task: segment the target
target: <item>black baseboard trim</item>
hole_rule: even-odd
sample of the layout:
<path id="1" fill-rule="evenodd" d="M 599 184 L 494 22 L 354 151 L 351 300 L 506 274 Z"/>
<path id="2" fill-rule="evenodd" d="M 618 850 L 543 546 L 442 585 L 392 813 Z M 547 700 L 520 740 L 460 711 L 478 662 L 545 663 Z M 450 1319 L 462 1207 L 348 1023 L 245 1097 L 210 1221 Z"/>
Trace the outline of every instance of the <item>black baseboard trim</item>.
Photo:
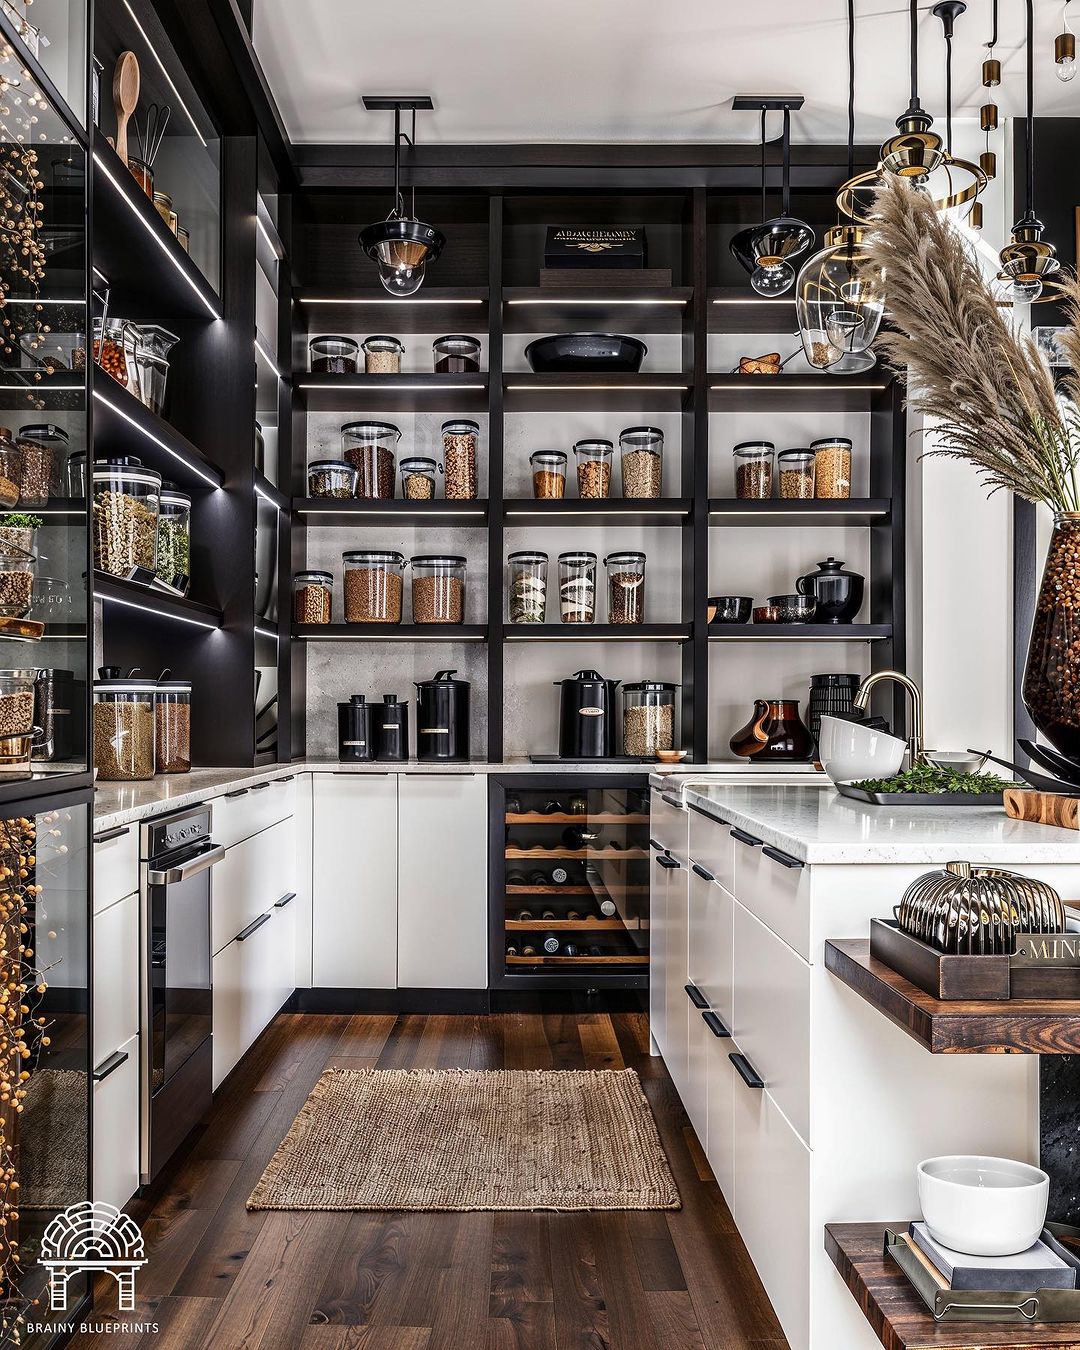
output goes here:
<path id="1" fill-rule="evenodd" d="M 391 1013 L 449 1015 L 455 1014 L 472 1015 L 489 1012 L 489 990 L 459 989 L 404 989 L 370 990 L 319 987 L 295 990 L 285 1009 L 290 1012 L 305 1012 L 329 1014 L 368 1013 Z"/>

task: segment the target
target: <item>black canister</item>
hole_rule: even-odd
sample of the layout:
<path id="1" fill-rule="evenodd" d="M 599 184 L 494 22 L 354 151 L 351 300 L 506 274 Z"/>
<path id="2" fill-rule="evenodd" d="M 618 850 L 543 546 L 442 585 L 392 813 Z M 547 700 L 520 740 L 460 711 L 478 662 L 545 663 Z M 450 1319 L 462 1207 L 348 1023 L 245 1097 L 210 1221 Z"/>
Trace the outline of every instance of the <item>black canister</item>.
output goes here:
<path id="1" fill-rule="evenodd" d="M 470 702 L 470 685 L 468 681 L 454 679 L 455 670 L 438 671 L 433 679 L 417 683 L 417 760 L 425 761 L 467 760 L 469 756 Z"/>
<path id="2" fill-rule="evenodd" d="M 567 759 L 601 759 L 613 757 L 617 752 L 617 730 L 616 691 L 619 681 L 606 679 L 594 670 L 580 670 L 571 677 L 555 682 L 561 689 L 559 747 L 559 757 Z"/>
<path id="3" fill-rule="evenodd" d="M 41 761 L 67 761 L 76 756 L 76 738 L 81 737 L 83 721 L 77 703 L 78 691 L 74 672 L 66 669 L 38 669 L 35 677 L 34 700 L 34 726 L 41 730 L 35 736 L 32 758 Z"/>
<path id="4" fill-rule="evenodd" d="M 372 707 L 373 732 L 375 748 L 374 758 L 379 761 L 407 761 L 409 751 L 408 724 L 408 702 L 399 701 L 396 694 L 383 694 L 383 705 Z"/>
<path id="5" fill-rule="evenodd" d="M 365 695 L 353 694 L 347 703 L 338 703 L 339 760 L 344 761 L 370 761 L 375 757 L 372 733 L 372 707 L 366 703 Z"/>
<path id="6" fill-rule="evenodd" d="M 859 675 L 848 673 L 825 673 L 811 676 L 807 719 L 810 731 L 816 742 L 819 735 L 822 715 L 837 716 L 852 712 L 855 695 L 861 682 Z"/>

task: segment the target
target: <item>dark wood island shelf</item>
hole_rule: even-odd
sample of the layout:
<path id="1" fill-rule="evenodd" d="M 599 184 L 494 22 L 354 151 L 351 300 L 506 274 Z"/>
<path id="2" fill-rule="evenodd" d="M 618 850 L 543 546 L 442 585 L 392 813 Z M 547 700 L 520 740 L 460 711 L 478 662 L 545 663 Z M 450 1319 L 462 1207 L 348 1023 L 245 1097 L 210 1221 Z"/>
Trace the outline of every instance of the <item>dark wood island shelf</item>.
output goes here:
<path id="1" fill-rule="evenodd" d="M 933 998 L 869 954 L 869 941 L 864 939 L 828 940 L 825 945 L 826 968 L 932 1053 L 1003 1053 L 1080 1054 L 1080 1000 L 1030 1000 L 944 1001 Z"/>

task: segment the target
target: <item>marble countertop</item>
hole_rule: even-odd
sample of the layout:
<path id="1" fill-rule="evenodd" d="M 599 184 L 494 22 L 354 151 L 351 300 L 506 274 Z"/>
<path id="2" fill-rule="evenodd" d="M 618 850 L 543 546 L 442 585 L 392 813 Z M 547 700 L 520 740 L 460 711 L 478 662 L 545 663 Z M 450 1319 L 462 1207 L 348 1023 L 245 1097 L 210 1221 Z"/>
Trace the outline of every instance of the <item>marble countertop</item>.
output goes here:
<path id="1" fill-rule="evenodd" d="M 1013 820 L 999 807 L 878 807 L 860 804 L 821 787 L 786 785 L 687 785 L 686 804 L 726 824 L 741 828 L 804 862 L 823 864 L 864 863 L 943 863 L 957 859 L 987 864 L 1016 865 L 1047 863 L 1080 863 L 1080 832 Z"/>

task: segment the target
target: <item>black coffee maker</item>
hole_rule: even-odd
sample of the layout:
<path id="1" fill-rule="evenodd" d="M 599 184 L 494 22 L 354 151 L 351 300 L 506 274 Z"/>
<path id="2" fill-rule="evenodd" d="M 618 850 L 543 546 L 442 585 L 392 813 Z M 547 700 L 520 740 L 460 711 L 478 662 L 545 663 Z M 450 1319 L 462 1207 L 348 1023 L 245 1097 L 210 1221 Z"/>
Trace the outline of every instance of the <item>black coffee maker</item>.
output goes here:
<path id="1" fill-rule="evenodd" d="M 572 676 L 555 683 L 561 690 L 559 746 L 559 758 L 575 760 L 613 758 L 617 753 L 618 738 L 617 731 L 616 691 L 619 681 L 604 678 L 594 670 L 580 670 Z"/>
<path id="2" fill-rule="evenodd" d="M 439 671 L 430 681 L 417 682 L 417 760 L 424 761 L 469 760 L 470 682 L 454 678 L 455 669 Z"/>

